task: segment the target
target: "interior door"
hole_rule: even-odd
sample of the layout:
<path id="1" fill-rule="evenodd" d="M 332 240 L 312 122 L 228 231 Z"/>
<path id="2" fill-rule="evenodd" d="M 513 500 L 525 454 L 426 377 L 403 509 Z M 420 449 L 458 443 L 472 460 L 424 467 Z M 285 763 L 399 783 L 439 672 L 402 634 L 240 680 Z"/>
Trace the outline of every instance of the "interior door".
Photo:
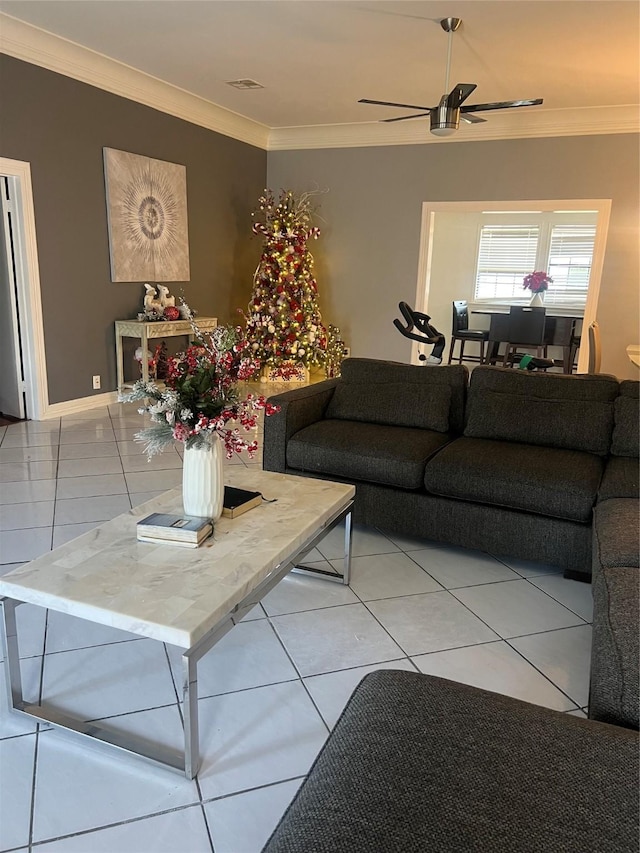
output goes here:
<path id="1" fill-rule="evenodd" d="M 25 411 L 24 377 L 21 350 L 16 287 L 14 246 L 15 210 L 10 195 L 11 187 L 7 177 L 1 175 L 0 180 L 0 363 L 0 413 L 24 420 Z"/>

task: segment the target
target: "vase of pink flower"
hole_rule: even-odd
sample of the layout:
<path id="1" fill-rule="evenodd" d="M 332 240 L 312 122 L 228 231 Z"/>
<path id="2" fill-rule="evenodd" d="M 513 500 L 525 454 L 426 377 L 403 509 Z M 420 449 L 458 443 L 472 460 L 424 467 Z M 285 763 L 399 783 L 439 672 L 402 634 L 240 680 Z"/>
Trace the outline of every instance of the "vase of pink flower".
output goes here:
<path id="1" fill-rule="evenodd" d="M 183 302 L 183 307 L 190 322 L 195 341 L 186 351 L 168 359 L 166 387 L 162 388 L 154 382 L 136 381 L 130 394 L 120 397 L 120 402 L 145 401 L 138 413 L 150 416 L 151 425 L 139 431 L 134 440 L 146 443 L 146 453 L 150 457 L 177 441 L 184 443 L 183 500 L 185 514 L 217 519 L 221 516 L 224 487 L 222 472 L 223 452 L 228 459 L 243 451 L 253 458 L 258 448 L 257 440 L 246 440 L 240 432 L 250 432 L 256 427 L 259 410 L 269 416 L 280 409 L 261 396 L 248 393 L 241 397 L 237 382 L 249 380 L 261 365 L 253 357 L 242 327 L 220 326 L 210 332 L 204 332 L 199 328 L 189 307 Z"/>
<path id="2" fill-rule="evenodd" d="M 523 289 L 528 289 L 532 294 L 530 306 L 544 306 L 544 295 L 549 286 L 553 281 L 552 277 L 548 275 L 545 271 L 534 271 L 523 278 Z"/>

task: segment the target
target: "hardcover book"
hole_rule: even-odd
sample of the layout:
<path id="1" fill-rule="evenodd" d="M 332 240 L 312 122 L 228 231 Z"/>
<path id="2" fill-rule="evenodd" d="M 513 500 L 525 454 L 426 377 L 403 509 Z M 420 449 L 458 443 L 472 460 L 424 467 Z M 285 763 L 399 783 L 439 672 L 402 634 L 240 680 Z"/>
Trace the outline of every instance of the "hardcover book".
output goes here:
<path id="1" fill-rule="evenodd" d="M 213 532 L 213 525 L 211 519 L 198 517 L 159 513 L 154 513 L 137 522 L 137 537 L 142 541 L 164 541 L 188 545 L 196 547 Z"/>
<path id="2" fill-rule="evenodd" d="M 259 492 L 225 486 L 223 508 L 223 516 L 230 518 L 235 518 L 261 503 L 263 495 Z"/>

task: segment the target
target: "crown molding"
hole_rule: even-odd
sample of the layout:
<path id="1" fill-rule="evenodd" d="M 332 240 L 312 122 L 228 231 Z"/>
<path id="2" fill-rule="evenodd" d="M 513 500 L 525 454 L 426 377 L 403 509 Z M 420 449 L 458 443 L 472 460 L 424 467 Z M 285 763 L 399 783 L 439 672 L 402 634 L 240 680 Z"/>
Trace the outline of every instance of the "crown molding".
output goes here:
<path id="1" fill-rule="evenodd" d="M 0 52 L 83 82 L 241 141 L 266 150 L 268 146 L 269 127 L 232 112 L 129 66 L 0 12 Z"/>
<path id="2" fill-rule="evenodd" d="M 53 71 L 268 151 L 429 144 L 583 135 L 596 135 L 640 132 L 640 108 L 636 105 L 625 105 L 564 109 L 545 109 L 535 108 L 492 113 L 485 124 L 462 125 L 455 135 L 440 139 L 429 132 L 426 121 L 388 123 L 378 122 L 272 128 L 244 117 L 129 66 L 0 12 L 0 52 Z"/>
<path id="3" fill-rule="evenodd" d="M 506 110 L 501 113 L 491 113 L 486 123 L 469 125 L 461 122 L 459 130 L 451 137 L 441 138 L 429 133 L 428 120 L 389 123 L 377 122 L 272 129 L 269 138 L 269 150 L 364 147 L 424 144 L 450 144 L 454 142 L 467 142 L 511 139 L 634 133 L 640 132 L 640 108 L 636 104 L 582 108 L 542 110 L 538 108 L 527 110 Z"/>

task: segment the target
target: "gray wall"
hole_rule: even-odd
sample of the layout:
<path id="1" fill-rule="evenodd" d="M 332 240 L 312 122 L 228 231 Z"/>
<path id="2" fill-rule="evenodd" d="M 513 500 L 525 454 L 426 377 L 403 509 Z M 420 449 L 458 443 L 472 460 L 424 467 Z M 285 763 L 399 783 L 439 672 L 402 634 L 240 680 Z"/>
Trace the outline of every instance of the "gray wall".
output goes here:
<path id="1" fill-rule="evenodd" d="M 411 345 L 391 326 L 400 300 L 414 304 L 416 293 L 422 202 L 433 201 L 611 198 L 612 210 L 597 315 L 602 335 L 602 370 L 624 378 L 638 378 L 637 369 L 626 359 L 625 346 L 639 341 L 639 266 L 638 243 L 639 177 L 638 138 L 637 134 L 478 142 L 459 142 L 406 146 L 271 152 L 268 161 L 268 186 L 303 191 L 317 187 L 330 190 L 319 198 L 322 234 L 313 248 L 324 321 L 338 324 L 354 355 L 409 361 Z"/>
<path id="2" fill-rule="evenodd" d="M 186 298 L 201 315 L 237 321 L 236 308 L 246 309 L 251 291 L 252 277 L 260 252 L 260 241 L 251 237 L 251 213 L 265 184 L 267 152 L 33 65 L 0 54 L 0 156 L 31 163 L 41 283 L 50 403 L 65 401 L 115 389 L 114 319 L 134 318 L 142 304 L 142 283 L 111 283 L 110 274 L 102 148 L 110 147 L 186 165 L 191 282 L 169 286 L 177 296 L 183 287 Z M 102 376 L 102 392 L 93 392 L 90 379 L 95 373 Z M 124 363 L 132 370 L 130 352 Z"/>

